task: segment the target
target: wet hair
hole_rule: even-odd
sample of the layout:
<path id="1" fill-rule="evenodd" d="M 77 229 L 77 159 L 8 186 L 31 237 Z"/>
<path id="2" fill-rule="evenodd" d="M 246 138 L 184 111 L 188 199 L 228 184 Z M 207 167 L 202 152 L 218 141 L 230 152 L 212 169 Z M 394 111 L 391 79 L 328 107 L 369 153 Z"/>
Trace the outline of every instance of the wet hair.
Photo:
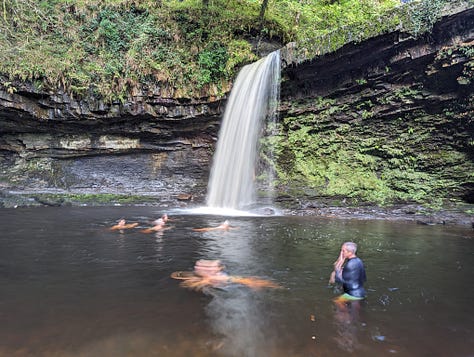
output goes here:
<path id="1" fill-rule="evenodd" d="M 357 252 L 357 244 L 353 242 L 345 242 L 343 245 L 346 249 L 354 254 Z"/>

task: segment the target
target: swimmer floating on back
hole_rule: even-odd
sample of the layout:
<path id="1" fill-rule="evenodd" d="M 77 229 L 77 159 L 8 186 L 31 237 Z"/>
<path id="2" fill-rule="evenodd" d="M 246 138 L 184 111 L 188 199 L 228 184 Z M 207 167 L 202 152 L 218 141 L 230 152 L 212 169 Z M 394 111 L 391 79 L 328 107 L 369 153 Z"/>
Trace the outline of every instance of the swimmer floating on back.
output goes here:
<path id="1" fill-rule="evenodd" d="M 138 226 L 138 223 L 134 223 L 126 224 L 126 220 L 125 219 L 121 219 L 117 224 L 109 228 L 109 230 L 119 230 L 130 229 L 135 227 Z"/>
<path id="2" fill-rule="evenodd" d="M 171 277 L 182 281 L 180 285 L 187 288 L 198 291 L 201 291 L 206 288 L 211 288 L 222 287 L 231 284 L 241 284 L 255 289 L 264 288 L 280 288 L 279 285 L 271 281 L 253 277 L 249 277 L 231 276 L 224 272 L 224 267 L 220 260 L 199 260 L 195 263 L 194 270 L 186 272 L 180 271 L 172 273 Z"/>
<path id="3" fill-rule="evenodd" d="M 165 227 L 165 222 L 161 217 L 153 222 L 155 224 L 152 227 L 141 230 L 142 233 L 150 233 L 162 231 L 168 229 L 172 228 L 170 227 Z"/>
<path id="4" fill-rule="evenodd" d="M 218 230 L 224 230 L 226 231 L 231 229 L 235 229 L 238 227 L 231 227 L 229 221 L 227 220 L 223 222 L 223 223 L 216 227 L 195 228 L 193 228 L 193 231 L 200 232 L 204 232 Z"/>

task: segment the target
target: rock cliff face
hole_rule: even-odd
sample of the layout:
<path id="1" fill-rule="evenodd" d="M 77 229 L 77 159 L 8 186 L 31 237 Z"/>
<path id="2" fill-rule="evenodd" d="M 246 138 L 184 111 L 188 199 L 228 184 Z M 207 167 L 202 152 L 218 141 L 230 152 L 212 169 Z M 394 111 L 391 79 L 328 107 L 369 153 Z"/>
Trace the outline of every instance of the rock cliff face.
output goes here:
<path id="1" fill-rule="evenodd" d="M 306 120 L 311 115 L 315 132 L 336 134 L 343 124 L 350 142 L 374 156 L 385 160 L 394 158 L 392 147 L 383 146 L 403 134 L 404 141 L 398 143 L 402 155 L 421 157 L 417 162 L 419 170 L 431 173 L 441 171 L 439 178 L 449 181 L 451 186 L 446 195 L 473 202 L 474 145 L 472 112 L 473 106 L 473 25 L 474 13 L 472 9 L 445 18 L 436 25 L 432 33 L 416 40 L 397 31 L 357 44 L 349 44 L 337 51 L 314 59 L 292 60 L 291 46 L 283 50 L 284 69 L 281 95 L 280 122 L 288 123 L 289 118 Z M 204 200 L 212 157 L 226 98 L 166 98 L 160 88 L 148 88 L 141 93 L 132 93 L 128 102 L 108 105 L 93 99 L 78 100 L 60 92 L 48 93 L 35 90 L 27 83 L 15 83 L 16 92 L 5 88 L 0 89 L 0 187 L 4 198 L 13 193 L 101 193 L 150 195 L 164 204 L 175 204 L 180 199 Z M 319 105 L 329 99 L 334 110 L 327 116 L 328 107 Z M 286 123 L 283 128 L 288 135 L 293 129 Z M 296 168 L 280 165 L 290 172 Z M 323 155 L 325 151 L 317 151 L 314 155 Z M 411 140 L 406 133 L 414 134 Z"/>
<path id="2" fill-rule="evenodd" d="M 285 135 L 281 148 L 280 170 L 287 176 L 287 188 L 295 188 L 296 195 L 329 196 L 333 194 L 349 197 L 361 196 L 376 201 L 390 200 L 403 201 L 449 198 L 474 203 L 474 122 L 473 118 L 474 58 L 474 9 L 469 9 L 442 19 L 429 34 L 417 39 L 400 32 L 391 33 L 357 44 L 349 44 L 337 51 L 311 60 L 292 60 L 292 47 L 287 48 L 285 56 L 289 62 L 282 85 L 281 122 Z M 310 182 L 312 191 L 300 183 Z"/>
<path id="3" fill-rule="evenodd" d="M 201 196 L 205 193 L 209 166 L 223 108 L 221 101 L 207 98 L 201 100 L 164 98 L 158 93 L 135 94 L 129 103 L 108 105 L 98 102 L 82 100 L 78 101 L 62 93 L 35 93 L 25 84 L 17 84 L 18 91 L 14 93 L 0 91 L 0 151 L 1 182 L 4 191 L 69 193 L 98 193 L 150 195 L 166 201 L 175 199 L 177 195 L 190 192 Z"/>

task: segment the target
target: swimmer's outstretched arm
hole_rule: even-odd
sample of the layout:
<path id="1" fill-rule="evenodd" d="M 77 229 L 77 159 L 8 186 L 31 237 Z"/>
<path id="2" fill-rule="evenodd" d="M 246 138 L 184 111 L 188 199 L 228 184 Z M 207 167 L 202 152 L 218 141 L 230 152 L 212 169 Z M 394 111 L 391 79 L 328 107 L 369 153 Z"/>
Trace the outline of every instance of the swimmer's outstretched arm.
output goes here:
<path id="1" fill-rule="evenodd" d="M 166 227 L 154 228 L 154 227 L 143 229 L 139 232 L 145 233 L 149 233 L 160 232 L 174 228 L 174 226 L 168 226 L 170 227 Z"/>
<path id="2" fill-rule="evenodd" d="M 238 227 L 234 227 L 221 225 L 220 226 L 214 227 L 196 228 L 192 228 L 193 231 L 200 232 L 204 232 L 218 230 L 223 230 L 238 229 Z"/>
<path id="3" fill-rule="evenodd" d="M 138 226 L 138 223 L 133 223 L 129 224 L 121 225 L 122 224 L 115 225 L 109 228 L 109 230 L 118 230 L 129 229 L 134 228 Z"/>
<path id="4" fill-rule="evenodd" d="M 218 227 L 214 227 L 196 228 L 192 228 L 193 231 L 200 232 L 204 232 L 218 230 L 227 230 L 231 228 L 229 227 L 225 228 L 220 226 Z"/>
<path id="5" fill-rule="evenodd" d="M 245 285 L 251 288 L 257 288 L 255 289 L 264 288 L 282 288 L 280 285 L 272 281 L 264 279 L 253 277 L 230 276 L 229 278 L 229 282 L 234 283 Z"/>

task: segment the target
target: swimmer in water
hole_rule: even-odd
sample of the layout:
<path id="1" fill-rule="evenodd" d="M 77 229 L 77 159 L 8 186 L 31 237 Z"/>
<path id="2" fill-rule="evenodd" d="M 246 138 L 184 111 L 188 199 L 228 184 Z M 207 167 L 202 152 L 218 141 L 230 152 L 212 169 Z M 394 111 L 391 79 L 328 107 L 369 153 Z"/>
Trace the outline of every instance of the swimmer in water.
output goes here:
<path id="1" fill-rule="evenodd" d="M 224 272 L 224 266 L 220 260 L 199 260 L 195 262 L 194 270 L 194 274 L 202 280 L 200 281 L 207 283 L 211 285 L 218 285 L 223 282 L 227 282 L 229 278 L 228 274 Z"/>
<path id="2" fill-rule="evenodd" d="M 154 222 L 154 226 L 141 230 L 142 233 L 150 233 L 162 231 L 168 229 L 172 228 L 170 227 L 165 227 L 165 221 L 162 219 L 160 218 L 155 221 Z"/>
<path id="3" fill-rule="evenodd" d="M 109 228 L 111 230 L 119 230 L 121 231 L 125 229 L 129 229 L 134 228 L 139 225 L 137 224 L 139 223 L 133 223 L 127 224 L 125 219 L 121 219 L 117 224 Z"/>
<path id="4" fill-rule="evenodd" d="M 162 215 L 161 218 L 154 220 L 152 223 L 156 225 L 157 224 L 161 221 L 159 220 L 161 220 L 166 223 L 167 222 L 170 220 L 167 214 L 166 213 Z"/>
<path id="5" fill-rule="evenodd" d="M 193 231 L 200 232 L 204 232 L 218 230 L 223 230 L 227 231 L 231 229 L 235 229 L 238 227 L 234 227 L 230 226 L 230 224 L 228 220 L 227 220 L 223 222 L 223 223 L 216 227 L 195 228 L 193 228 Z"/>
<path id="6" fill-rule="evenodd" d="M 222 287 L 232 283 L 244 285 L 254 289 L 265 288 L 280 288 L 279 285 L 271 281 L 253 277 L 249 277 L 231 276 L 224 272 L 224 266 L 220 260 L 198 260 L 195 264 L 193 272 L 175 272 L 170 276 L 175 279 L 182 280 L 181 286 L 194 290 L 201 291 L 207 288 L 213 288 Z"/>

